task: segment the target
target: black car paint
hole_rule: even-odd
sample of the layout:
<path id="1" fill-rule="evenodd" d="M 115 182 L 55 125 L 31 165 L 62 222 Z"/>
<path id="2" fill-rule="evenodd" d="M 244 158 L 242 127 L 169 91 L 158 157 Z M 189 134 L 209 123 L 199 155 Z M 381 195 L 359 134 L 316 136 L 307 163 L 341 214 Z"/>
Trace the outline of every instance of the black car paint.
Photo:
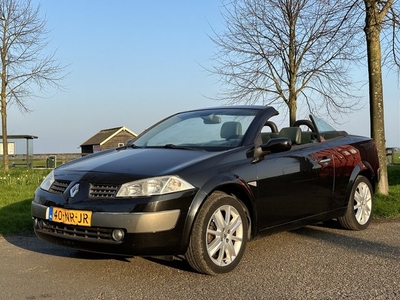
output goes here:
<path id="1" fill-rule="evenodd" d="M 178 175 L 195 186 L 194 190 L 181 193 L 130 199 L 115 199 L 111 202 L 105 199 L 71 198 L 67 189 L 63 195 L 52 195 L 38 188 L 36 192 L 34 202 L 47 206 L 56 206 L 83 210 L 117 212 L 145 212 L 180 209 L 181 214 L 175 228 L 167 232 L 146 233 L 127 235 L 124 243 L 104 244 L 62 238 L 46 234 L 35 229 L 37 235 L 45 240 L 84 250 L 131 255 L 151 255 L 184 254 L 187 247 L 193 222 L 202 204 L 214 190 L 221 190 L 233 194 L 242 201 L 251 220 L 251 237 L 255 237 L 262 232 L 269 233 L 301 226 L 313 222 L 343 215 L 347 204 L 346 198 L 357 174 L 366 174 L 374 184 L 376 178 L 377 162 L 367 163 L 368 157 L 367 151 L 363 151 L 363 144 L 369 145 L 373 142 L 368 139 L 350 136 L 342 137 L 329 141 L 297 146 L 286 152 L 270 153 L 259 151 L 258 134 L 267 120 L 278 113 L 272 108 L 255 107 L 259 112 L 243 139 L 240 147 L 222 152 L 211 152 L 196 150 L 166 149 L 155 148 L 143 149 L 128 146 L 91 155 L 61 166 L 55 170 L 55 179 L 71 181 L 71 183 L 80 182 L 84 191 L 91 182 L 103 182 L 119 185 L 133 180 L 162 175 Z M 352 144 L 360 153 L 360 159 L 344 166 L 347 170 L 341 173 L 339 179 L 335 178 L 335 158 L 332 152 L 333 148 Z M 329 162 L 325 164 L 320 161 L 327 158 Z M 320 158 L 316 153 L 324 153 Z"/>
<path id="2" fill-rule="evenodd" d="M 135 239 L 131 240 L 128 234 L 124 245 L 109 245 L 103 250 L 101 245 L 94 246 L 89 243 L 85 243 L 80 246 L 70 241 L 68 246 L 79 248 L 84 245 L 94 251 L 141 255 L 172 254 L 181 254 L 187 245 L 188 238 L 182 239 L 177 237 L 183 232 L 183 236 L 188 236 L 197 210 L 206 197 L 218 186 L 222 188 L 228 188 L 233 184 L 245 191 L 244 180 L 239 184 L 240 179 L 235 174 L 235 170 L 245 174 L 240 169 L 251 167 L 251 158 L 247 158 L 243 149 L 234 149 L 224 153 L 216 152 L 193 151 L 174 149 L 149 149 L 145 152 L 143 149 L 127 148 L 123 150 L 114 150 L 117 158 L 112 167 L 119 172 L 119 176 L 114 176 L 109 172 L 104 171 L 108 169 L 108 158 L 113 151 L 109 151 L 104 154 L 106 163 L 98 167 L 98 160 L 102 161 L 100 155 L 96 155 L 93 160 L 90 156 L 77 162 L 77 168 L 74 168 L 72 163 L 60 168 L 60 172 L 56 178 L 71 181 L 70 187 L 79 180 L 83 190 L 87 194 L 89 182 L 104 181 L 114 184 L 119 184 L 140 178 L 132 170 L 125 159 L 139 155 L 142 161 L 151 161 L 157 171 L 159 167 L 156 163 L 160 160 L 164 162 L 164 167 L 168 165 L 167 170 L 173 167 L 174 173 L 189 181 L 195 186 L 201 186 L 201 190 L 197 189 L 191 192 L 186 192 L 180 196 L 176 194 L 159 196 L 154 196 L 149 198 L 117 199 L 110 202 L 102 199 L 96 200 L 85 198 L 64 198 L 69 194 L 67 189 L 63 195 L 49 195 L 38 187 L 34 200 L 49 206 L 55 206 L 72 209 L 98 211 L 100 206 L 104 211 L 113 212 L 145 212 L 169 210 L 178 208 L 183 212 L 180 217 L 176 228 L 168 232 L 136 235 Z M 58 243 L 57 239 L 36 231 L 37 235 L 43 239 Z M 180 165 L 180 170 L 176 170 L 176 163 L 174 159 L 178 157 L 186 162 Z M 239 167 L 237 162 L 239 157 L 245 158 L 243 162 Z M 148 244 L 153 240 L 157 241 L 156 245 Z M 140 244 L 141 250 L 132 246 Z M 207 178 L 211 179 L 204 183 L 202 178 Z M 159 247 L 163 249 L 166 253 L 160 252 Z M 186 161 L 190 155 L 192 160 Z M 96 168 L 91 165 L 91 161 Z M 88 171 L 92 167 L 93 171 Z M 148 154 L 144 157 L 144 153 Z"/>

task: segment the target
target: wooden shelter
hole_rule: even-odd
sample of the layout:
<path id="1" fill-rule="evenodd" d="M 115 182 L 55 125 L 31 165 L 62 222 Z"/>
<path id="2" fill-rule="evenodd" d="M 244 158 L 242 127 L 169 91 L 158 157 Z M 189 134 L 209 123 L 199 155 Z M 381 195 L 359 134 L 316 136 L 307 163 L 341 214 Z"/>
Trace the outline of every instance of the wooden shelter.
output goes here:
<path id="1" fill-rule="evenodd" d="M 32 167 L 33 153 L 33 140 L 38 138 L 37 136 L 29 135 L 7 135 L 8 147 L 8 153 L 11 164 L 12 163 L 11 167 L 23 166 L 28 167 Z M 3 154 L 3 137 L 4 136 L 0 135 L 0 158 Z M 25 147 L 17 147 L 16 143 L 21 140 L 25 140 Z M 18 150 L 19 148 L 24 150 Z"/>
<path id="2" fill-rule="evenodd" d="M 135 138 L 138 135 L 124 126 L 121 127 L 112 128 L 108 129 L 104 129 L 100 131 L 87 140 L 87 141 L 80 145 L 82 154 L 89 154 L 121 146 L 123 146 L 127 140 Z"/>

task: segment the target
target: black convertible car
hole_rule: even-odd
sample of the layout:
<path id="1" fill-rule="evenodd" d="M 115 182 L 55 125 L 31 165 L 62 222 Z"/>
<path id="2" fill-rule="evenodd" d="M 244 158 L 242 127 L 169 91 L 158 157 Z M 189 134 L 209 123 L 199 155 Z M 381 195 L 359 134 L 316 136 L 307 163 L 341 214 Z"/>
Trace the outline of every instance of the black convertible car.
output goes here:
<path id="1" fill-rule="evenodd" d="M 378 179 L 379 167 L 375 142 L 369 138 L 349 135 L 343 131 L 337 131 L 319 118 L 310 115 L 310 120 L 298 120 L 293 126 L 278 129 L 273 120 L 278 113 L 273 107 L 257 106 L 236 106 L 186 111 L 162 120 L 122 147 L 91 154 L 58 167 L 47 176 L 36 191 L 31 210 L 36 235 L 43 240 L 85 251 L 126 255 L 153 256 L 184 256 L 191 266 L 199 272 L 209 274 L 229 272 L 237 266 L 243 255 L 247 241 L 261 235 L 290 229 L 330 219 L 337 219 L 344 228 L 358 230 L 366 228 L 372 219 L 373 193 Z"/>

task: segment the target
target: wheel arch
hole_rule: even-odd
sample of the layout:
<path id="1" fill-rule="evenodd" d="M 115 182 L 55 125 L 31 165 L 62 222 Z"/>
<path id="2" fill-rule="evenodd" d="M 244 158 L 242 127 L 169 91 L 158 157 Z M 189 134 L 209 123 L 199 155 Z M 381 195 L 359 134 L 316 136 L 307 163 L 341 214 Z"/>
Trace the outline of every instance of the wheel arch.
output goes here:
<path id="1" fill-rule="evenodd" d="M 250 240 L 255 236 L 256 228 L 255 224 L 257 223 L 256 220 L 257 216 L 255 208 L 255 199 L 253 195 L 248 193 L 248 190 L 241 185 L 236 183 L 235 184 L 231 183 L 233 184 L 228 184 L 222 185 L 217 188 L 212 192 L 220 191 L 232 196 L 239 200 L 243 207 L 245 211 L 247 218 L 249 227 L 248 238 Z"/>
<path id="2" fill-rule="evenodd" d="M 185 223 L 182 239 L 182 250 L 185 250 L 188 246 L 193 225 L 197 215 L 204 203 L 211 194 L 215 192 L 223 192 L 236 198 L 243 205 L 247 218 L 249 227 L 248 238 L 250 239 L 254 237 L 256 230 L 254 225 L 256 216 L 255 209 L 255 197 L 249 185 L 243 180 L 232 174 L 230 175 L 224 174 L 210 180 L 200 189 L 191 204 Z"/>
<path id="3" fill-rule="evenodd" d="M 375 174 L 373 169 L 370 164 L 366 161 L 360 161 L 355 167 L 352 172 L 350 176 L 349 181 L 346 192 L 346 199 L 348 199 L 355 181 L 358 176 L 361 175 L 367 178 L 370 182 L 372 186 L 374 194 L 375 192 L 377 180 L 377 175 Z"/>
<path id="4" fill-rule="evenodd" d="M 347 191 L 346 195 L 347 201 L 347 205 L 345 210 L 342 215 L 337 218 L 343 228 L 353 230 L 362 230 L 367 228 L 372 219 L 373 209 L 374 180 L 368 168 L 364 168 L 355 174 L 355 179 L 349 185 L 350 191 Z M 358 196 L 356 197 L 356 192 Z"/>
<path id="5" fill-rule="evenodd" d="M 357 176 L 362 175 L 367 178 L 370 182 L 375 193 L 376 184 L 377 182 L 377 178 L 378 174 L 375 174 L 374 170 L 370 164 L 366 161 L 360 161 L 354 168 L 350 176 L 348 188 L 347 190 L 351 189 L 357 177 Z"/>

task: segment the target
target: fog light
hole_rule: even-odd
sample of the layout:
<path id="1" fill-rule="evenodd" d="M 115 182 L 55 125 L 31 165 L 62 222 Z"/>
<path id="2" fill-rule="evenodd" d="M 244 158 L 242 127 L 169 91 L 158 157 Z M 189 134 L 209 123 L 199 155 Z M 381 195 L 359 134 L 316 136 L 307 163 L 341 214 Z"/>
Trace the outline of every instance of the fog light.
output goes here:
<path id="1" fill-rule="evenodd" d="M 34 224 L 35 228 L 39 229 L 43 229 L 43 221 L 41 219 L 35 218 L 34 220 Z"/>
<path id="2" fill-rule="evenodd" d="M 121 229 L 114 229 L 112 233 L 112 237 L 115 241 L 119 242 L 123 240 L 124 238 L 124 231 Z"/>

